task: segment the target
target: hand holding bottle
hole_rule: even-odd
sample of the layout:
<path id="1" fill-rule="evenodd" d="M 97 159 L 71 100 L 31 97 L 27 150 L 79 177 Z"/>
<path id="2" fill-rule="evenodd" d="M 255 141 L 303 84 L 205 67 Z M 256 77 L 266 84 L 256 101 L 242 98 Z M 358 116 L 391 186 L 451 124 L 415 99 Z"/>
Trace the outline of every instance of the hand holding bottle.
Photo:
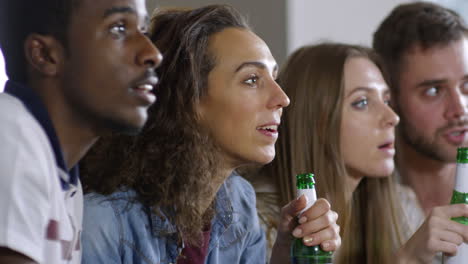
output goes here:
<path id="1" fill-rule="evenodd" d="M 423 224 L 399 251 L 398 254 L 399 263 L 431 263 L 437 252 L 442 252 L 445 254 L 443 262 L 447 264 L 464 264 L 468 263 L 468 167 L 468 148 L 462 147 L 457 149 L 457 156 L 456 179 L 453 194 L 451 201 L 451 205 L 437 207 L 433 208 Z"/>
<path id="2" fill-rule="evenodd" d="M 303 212 L 299 220 L 299 226 L 296 217 L 307 205 L 307 200 L 305 196 L 302 196 L 292 201 L 281 209 L 281 212 L 277 238 L 274 245 L 270 264 L 279 263 L 289 263 L 290 259 L 290 255 L 291 235 L 298 238 L 302 238 L 305 245 L 309 246 L 320 245 L 323 250 L 328 251 L 335 251 L 341 246 L 341 238 L 339 234 L 340 229 L 336 222 L 339 215 L 332 210 L 328 201 L 324 199 L 318 199 L 313 206 Z"/>
<path id="3" fill-rule="evenodd" d="M 468 218 L 468 205 L 464 204 L 454 204 L 452 205 L 443 206 L 433 208 L 423 224 L 399 251 L 398 254 L 399 263 L 431 263 L 437 252 L 442 252 L 451 255 L 457 254 L 457 246 L 464 242 L 468 242 L 468 226 L 452 221 L 451 218 L 464 216 Z"/>

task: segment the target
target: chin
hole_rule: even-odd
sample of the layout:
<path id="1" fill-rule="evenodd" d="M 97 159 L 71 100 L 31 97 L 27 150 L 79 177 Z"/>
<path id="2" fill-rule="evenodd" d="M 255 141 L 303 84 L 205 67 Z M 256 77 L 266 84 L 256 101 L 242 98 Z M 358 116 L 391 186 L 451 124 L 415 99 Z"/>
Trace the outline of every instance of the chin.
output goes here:
<path id="1" fill-rule="evenodd" d="M 139 133 L 143 128 L 145 124 L 147 119 L 147 115 L 141 115 L 131 118 L 113 118 L 115 119 L 110 118 L 101 121 L 101 126 L 106 130 L 117 133 L 121 133 L 129 135 L 135 135 Z"/>
<path id="2" fill-rule="evenodd" d="M 273 161 L 274 157 L 275 157 L 275 153 L 274 152 L 271 154 L 266 154 L 258 155 L 256 161 L 256 163 L 263 165 L 265 165 Z"/>
<path id="3" fill-rule="evenodd" d="M 394 165 L 392 164 L 391 166 L 387 165 L 385 165 L 375 172 L 377 173 L 373 174 L 377 177 L 387 177 L 391 176 L 394 171 Z"/>

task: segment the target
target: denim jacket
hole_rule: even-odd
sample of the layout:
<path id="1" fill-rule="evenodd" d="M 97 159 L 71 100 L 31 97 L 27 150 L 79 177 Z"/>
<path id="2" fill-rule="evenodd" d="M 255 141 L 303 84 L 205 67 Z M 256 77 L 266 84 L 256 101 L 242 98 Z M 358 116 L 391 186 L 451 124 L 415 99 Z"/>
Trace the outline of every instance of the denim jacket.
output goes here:
<path id="1" fill-rule="evenodd" d="M 128 203 L 129 199 L 135 196 L 134 190 L 124 192 L 117 192 L 109 196 L 104 196 L 92 193 L 85 196 L 82 242 L 83 248 L 83 263 L 88 264 L 110 263 L 141 264 L 164 264 L 175 263 L 178 256 L 182 249 L 178 246 L 175 226 L 150 212 L 148 208 L 139 203 Z M 210 264 L 233 264 L 237 263 L 248 264 L 266 264 L 266 244 L 264 232 L 260 226 L 255 205 L 255 193 L 251 185 L 239 175 L 231 175 L 222 185 L 216 196 L 216 213 L 212 221 L 211 233 L 207 257 L 205 263 Z"/>

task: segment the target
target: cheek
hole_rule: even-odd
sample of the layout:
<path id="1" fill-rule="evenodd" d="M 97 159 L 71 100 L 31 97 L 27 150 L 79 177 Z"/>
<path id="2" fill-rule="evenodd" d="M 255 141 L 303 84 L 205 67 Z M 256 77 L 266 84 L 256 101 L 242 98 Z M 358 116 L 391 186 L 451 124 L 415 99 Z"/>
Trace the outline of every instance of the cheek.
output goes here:
<path id="1" fill-rule="evenodd" d="M 355 168 L 363 167 L 369 158 L 365 157 L 368 155 L 370 150 L 368 146 L 367 141 L 363 140 L 363 138 L 354 136 L 345 136 L 342 140 L 341 146 L 341 150 L 344 162 L 348 166 Z"/>
<path id="2" fill-rule="evenodd" d="M 423 128 L 431 130 L 431 128 L 437 128 L 438 126 L 437 124 L 440 116 L 442 116 L 441 111 L 442 107 L 424 103 L 417 100 L 406 100 L 400 107 L 400 116 L 403 121 L 407 124 L 414 128 L 414 129 Z"/>
<path id="3" fill-rule="evenodd" d="M 373 130 L 368 121 L 354 117 L 350 117 L 346 120 L 352 120 L 347 122 L 343 123 L 340 141 L 341 139 L 340 148 L 344 162 L 347 167 L 353 168 L 364 174 L 372 170 L 370 162 L 372 162 L 374 152 L 373 148 L 374 140 L 372 132 Z"/>
<path id="4" fill-rule="evenodd" d="M 349 153 L 351 156 L 357 153 L 365 152 L 367 149 L 368 142 L 371 138 L 369 136 L 372 130 L 370 126 L 366 125 L 367 123 L 363 120 L 353 117 L 349 117 L 346 122 L 343 122 L 341 129 L 341 139 L 340 137 L 341 145 L 341 149 L 342 153 Z"/>

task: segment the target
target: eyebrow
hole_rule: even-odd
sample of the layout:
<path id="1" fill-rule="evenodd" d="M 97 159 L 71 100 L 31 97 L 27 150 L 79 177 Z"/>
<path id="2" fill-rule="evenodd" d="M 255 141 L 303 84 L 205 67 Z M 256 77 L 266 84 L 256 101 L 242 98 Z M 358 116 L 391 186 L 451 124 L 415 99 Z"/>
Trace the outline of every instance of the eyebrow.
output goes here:
<path id="1" fill-rule="evenodd" d="M 349 92 L 347 96 L 348 96 L 348 97 L 357 92 L 362 91 L 366 92 L 368 93 L 372 91 L 370 90 L 373 90 L 368 87 L 358 87 L 354 89 Z"/>
<path id="2" fill-rule="evenodd" d="M 425 80 L 419 83 L 418 83 L 417 87 L 426 87 L 438 85 L 448 82 L 447 81 L 446 79 L 434 79 L 432 80 Z"/>
<path id="3" fill-rule="evenodd" d="M 241 69 L 245 67 L 252 66 L 263 69 L 267 69 L 267 65 L 261 62 L 255 61 L 248 61 L 250 62 L 245 62 L 240 65 L 235 71 L 236 72 L 240 71 Z M 276 63 L 273 69 L 273 73 L 274 72 L 278 70 L 278 66 Z"/>
<path id="4" fill-rule="evenodd" d="M 136 14 L 136 13 L 135 9 L 127 6 L 119 6 L 115 7 L 112 7 L 108 9 L 107 8 L 104 12 L 103 18 L 106 18 L 112 15 L 121 13 L 125 13 Z"/>
<path id="5" fill-rule="evenodd" d="M 432 80 L 425 80 L 421 82 L 416 86 L 419 87 L 427 87 L 431 86 L 440 85 L 448 82 L 448 80 L 446 79 L 434 79 Z M 468 80 L 468 75 L 464 75 L 462 79 L 464 80 Z"/>
<path id="6" fill-rule="evenodd" d="M 362 91 L 369 93 L 375 92 L 373 91 L 375 90 L 368 87 L 358 87 L 354 89 L 345 97 L 348 97 L 357 92 Z M 389 88 L 385 89 L 385 90 L 383 94 L 386 95 L 390 94 L 391 93 Z"/>
<path id="7" fill-rule="evenodd" d="M 104 11 L 103 19 L 104 18 L 106 18 L 115 14 L 120 14 L 124 13 L 137 15 L 137 13 L 135 9 L 131 7 L 125 6 L 119 6 L 115 7 L 112 7 Z M 150 23 L 150 19 L 148 15 L 146 15 L 144 19 L 145 21 L 145 25 L 147 25 Z"/>

